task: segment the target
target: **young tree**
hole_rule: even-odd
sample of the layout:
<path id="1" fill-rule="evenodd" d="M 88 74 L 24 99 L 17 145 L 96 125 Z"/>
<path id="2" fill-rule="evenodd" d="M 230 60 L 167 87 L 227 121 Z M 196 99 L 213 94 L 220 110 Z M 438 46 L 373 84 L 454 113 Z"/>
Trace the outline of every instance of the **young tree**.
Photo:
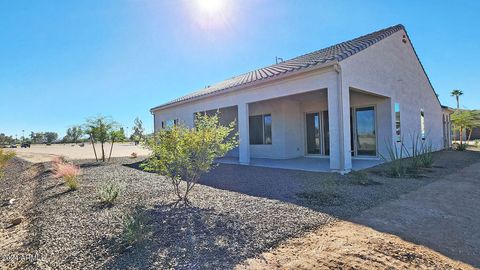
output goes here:
<path id="1" fill-rule="evenodd" d="M 136 143 L 134 144 L 138 144 L 140 140 L 142 140 L 144 137 L 144 131 L 143 122 L 137 117 L 134 121 L 134 125 L 133 129 L 134 131 L 131 137 L 131 139 Z"/>
<path id="2" fill-rule="evenodd" d="M 3 133 L 0 133 L 0 145 L 5 144 L 10 144 L 15 140 L 11 137 L 13 136 L 8 136 Z"/>
<path id="3" fill-rule="evenodd" d="M 126 138 L 125 133 L 123 128 L 118 129 L 120 130 L 112 130 L 109 135 L 110 136 L 111 146 L 109 155 L 108 160 L 109 162 L 111 157 L 114 143 L 117 142 L 121 142 L 125 141 Z"/>
<path id="4" fill-rule="evenodd" d="M 58 134 L 55 132 L 45 132 L 44 135 L 45 140 L 47 144 L 50 144 L 58 139 Z"/>
<path id="5" fill-rule="evenodd" d="M 45 134 L 41 132 L 35 132 L 37 133 L 31 132 L 30 136 L 32 143 L 44 143 L 45 141 Z"/>
<path id="6" fill-rule="evenodd" d="M 235 121 L 226 126 L 220 125 L 218 115 L 209 116 L 205 114 L 197 114 L 194 128 L 188 128 L 183 125 L 177 125 L 157 132 L 153 137 L 148 139 L 146 145 L 152 151 L 152 155 L 146 163 L 142 164 L 143 168 L 148 171 L 154 171 L 169 177 L 174 187 L 175 193 L 178 199 L 175 205 L 182 202 L 185 206 L 189 204 L 188 196 L 190 192 L 194 187 L 202 174 L 208 172 L 212 167 L 214 160 L 225 155 L 229 151 L 238 145 L 237 134 L 232 134 L 235 126 Z M 185 188 L 181 188 L 182 180 L 185 184 Z"/>
<path id="7" fill-rule="evenodd" d="M 468 132 L 468 136 L 467 141 L 469 141 L 471 140 L 471 136 L 473 132 L 473 129 L 478 128 L 480 128 L 480 111 L 476 110 L 472 110 L 471 113 L 472 117 L 472 121 L 468 127 L 467 128 Z"/>
<path id="8" fill-rule="evenodd" d="M 453 95 L 456 99 L 457 107 L 458 110 L 459 108 L 459 97 L 464 94 L 463 93 L 461 90 L 455 89 L 456 90 L 452 90 L 451 95 L 452 97 Z"/>
<path id="9" fill-rule="evenodd" d="M 112 119 L 107 117 L 102 116 L 98 116 L 93 118 L 87 119 L 84 129 L 86 134 L 89 134 L 96 160 L 98 161 L 98 159 L 95 147 L 95 142 L 99 142 L 101 145 L 102 157 L 102 161 L 105 162 L 105 154 L 104 145 L 109 139 L 111 130 L 112 131 L 116 124 Z"/>
<path id="10" fill-rule="evenodd" d="M 74 126 L 72 127 L 67 129 L 66 135 L 64 139 L 65 142 L 77 143 L 80 138 L 83 134 L 82 128 L 79 126 Z"/>
<path id="11" fill-rule="evenodd" d="M 473 124 L 474 119 L 472 114 L 471 111 L 463 110 L 456 110 L 451 116 L 451 120 L 454 126 L 455 130 L 459 130 L 460 141 L 460 145 L 464 144 L 463 143 L 463 131 L 467 128 L 472 126 Z"/>

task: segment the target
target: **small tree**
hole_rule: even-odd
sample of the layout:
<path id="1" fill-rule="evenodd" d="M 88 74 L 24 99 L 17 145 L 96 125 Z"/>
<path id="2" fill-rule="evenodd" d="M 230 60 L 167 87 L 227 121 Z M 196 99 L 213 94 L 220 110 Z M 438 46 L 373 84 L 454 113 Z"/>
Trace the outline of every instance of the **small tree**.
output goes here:
<path id="1" fill-rule="evenodd" d="M 89 135 L 95 155 L 96 161 L 98 161 L 98 159 L 95 147 L 95 142 L 99 142 L 101 145 L 102 156 L 101 157 L 103 162 L 105 162 L 105 154 L 104 145 L 110 138 L 110 133 L 113 129 L 115 125 L 116 125 L 114 121 L 109 118 L 102 116 L 98 116 L 93 118 L 87 119 L 84 129 L 85 129 L 85 133 Z"/>
<path id="2" fill-rule="evenodd" d="M 45 132 L 44 134 L 46 143 L 49 144 L 50 144 L 58 139 L 58 134 L 55 132 Z"/>
<path id="3" fill-rule="evenodd" d="M 45 134 L 41 132 L 35 132 L 37 133 L 31 132 L 30 136 L 32 143 L 44 143 L 45 141 Z"/>
<path id="4" fill-rule="evenodd" d="M 131 134 L 131 139 L 136 143 L 134 144 L 138 144 L 140 140 L 142 140 L 144 137 L 144 131 L 143 122 L 137 117 L 134 121 L 134 125 L 133 129 L 134 131 L 132 135 Z"/>
<path id="5" fill-rule="evenodd" d="M 74 126 L 72 127 L 67 129 L 66 135 L 64 139 L 65 142 L 69 142 L 74 143 L 76 144 L 83 134 L 83 131 L 81 127 L 79 126 Z"/>
<path id="6" fill-rule="evenodd" d="M 189 205 L 188 195 L 197 183 L 201 175 L 209 171 L 212 167 L 214 160 L 225 155 L 229 151 L 238 145 L 237 134 L 232 134 L 235 126 L 235 121 L 226 126 L 220 125 L 218 115 L 212 116 L 197 114 L 195 121 L 195 128 L 188 128 L 183 125 L 178 125 L 159 131 L 151 138 L 147 139 L 146 145 L 153 153 L 147 162 L 141 165 L 146 171 L 155 171 L 168 177 L 172 182 L 177 199 L 176 205 L 181 202 L 185 205 Z M 185 188 L 181 188 L 182 180 L 185 184 Z"/>
<path id="7" fill-rule="evenodd" d="M 468 136 L 467 141 L 469 141 L 471 140 L 471 136 L 473 132 L 473 129 L 478 128 L 480 127 L 480 111 L 476 110 L 472 110 L 471 112 L 472 120 L 469 126 L 467 127 L 468 131 Z"/>
<path id="8" fill-rule="evenodd" d="M 125 141 L 126 138 L 123 127 L 118 130 L 112 130 L 109 135 L 111 144 L 110 152 L 109 155 L 108 160 L 109 162 L 112 154 L 113 146 L 115 142 L 121 142 Z"/>
<path id="9" fill-rule="evenodd" d="M 461 110 L 456 110 L 451 116 L 451 120 L 454 126 L 455 130 L 459 130 L 460 141 L 460 145 L 464 144 L 463 143 L 463 131 L 467 128 L 472 126 L 474 121 L 473 115 L 472 115 L 471 111 Z"/>

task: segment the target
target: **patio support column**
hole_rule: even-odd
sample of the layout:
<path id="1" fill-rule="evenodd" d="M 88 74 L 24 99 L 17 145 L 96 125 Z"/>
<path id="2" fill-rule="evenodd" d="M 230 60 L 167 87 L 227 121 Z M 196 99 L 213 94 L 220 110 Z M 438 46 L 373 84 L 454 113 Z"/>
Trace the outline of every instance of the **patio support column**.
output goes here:
<path id="1" fill-rule="evenodd" d="M 238 122 L 239 144 L 239 164 L 250 164 L 250 154 L 249 131 L 249 107 L 248 103 L 242 103 L 238 105 Z"/>
<path id="2" fill-rule="evenodd" d="M 350 112 L 350 91 L 348 85 L 342 83 L 342 73 L 340 65 L 336 65 L 335 70 L 337 73 L 337 80 L 336 87 L 328 87 L 329 131 L 330 129 L 330 169 L 333 171 L 337 171 L 343 173 L 348 173 L 352 168 L 351 143 Z"/>

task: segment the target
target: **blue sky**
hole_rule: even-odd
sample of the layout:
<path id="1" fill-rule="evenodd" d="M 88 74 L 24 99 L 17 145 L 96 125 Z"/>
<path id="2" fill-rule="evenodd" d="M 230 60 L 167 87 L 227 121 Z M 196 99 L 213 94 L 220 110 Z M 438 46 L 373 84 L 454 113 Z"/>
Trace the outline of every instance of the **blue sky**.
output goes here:
<path id="1" fill-rule="evenodd" d="M 63 136 L 67 127 L 83 123 L 86 118 L 100 114 L 111 116 L 126 127 L 132 127 L 135 116 L 141 117 L 148 131 L 152 131 L 153 126 L 150 108 L 192 91 L 244 72 L 274 63 L 276 55 L 287 59 L 399 23 L 404 24 L 424 66 L 443 104 L 454 106 L 456 101 L 448 93 L 453 89 L 463 89 L 462 108 L 480 108 L 479 82 L 480 78 L 480 52 L 480 20 L 478 16 L 480 1 L 346 1 L 226 0 L 221 9 L 216 11 L 205 10 L 199 0 L 108 0 L 60 1 L 0 0 L 0 133 L 21 136 L 22 131 L 55 131 Z"/>

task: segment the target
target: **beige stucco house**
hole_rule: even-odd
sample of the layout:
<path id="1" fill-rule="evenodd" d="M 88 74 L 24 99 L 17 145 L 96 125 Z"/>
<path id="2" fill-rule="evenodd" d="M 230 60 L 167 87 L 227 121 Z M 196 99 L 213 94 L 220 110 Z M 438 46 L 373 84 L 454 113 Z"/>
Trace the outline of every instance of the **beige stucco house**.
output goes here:
<path id="1" fill-rule="evenodd" d="M 443 120 L 448 113 L 442 108 L 426 73 L 403 26 L 397 25 L 276 64 L 239 75 L 151 109 L 154 119 L 155 131 L 180 122 L 192 127 L 195 113 L 210 111 L 219 111 L 223 122 L 236 120 L 240 140 L 239 147 L 229 154 L 230 158 L 242 164 L 251 164 L 258 160 L 283 161 L 294 160 L 298 163 L 327 164 L 326 170 L 348 172 L 358 163 L 369 161 L 373 164 L 380 162 L 381 155 L 387 156 L 387 148 L 410 138 L 412 134 L 419 134 L 433 145 L 434 149 L 441 149 L 450 145 L 445 137 L 448 121 Z"/>

